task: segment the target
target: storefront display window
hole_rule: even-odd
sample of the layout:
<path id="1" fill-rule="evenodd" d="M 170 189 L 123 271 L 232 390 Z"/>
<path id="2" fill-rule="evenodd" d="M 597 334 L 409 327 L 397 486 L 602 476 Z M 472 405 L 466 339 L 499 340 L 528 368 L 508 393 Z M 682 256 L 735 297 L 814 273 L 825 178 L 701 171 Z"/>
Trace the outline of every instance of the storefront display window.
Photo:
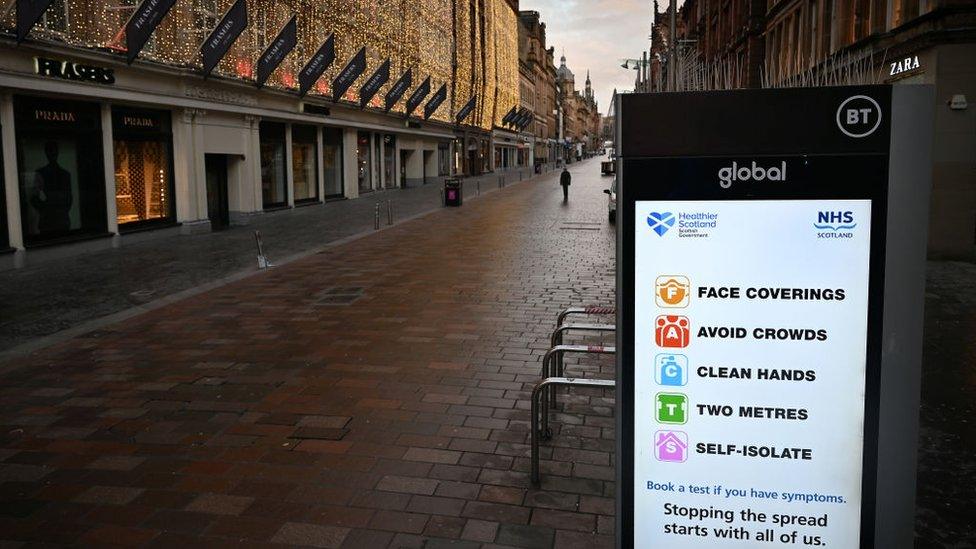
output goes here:
<path id="1" fill-rule="evenodd" d="M 260 144 L 263 205 L 265 209 L 287 206 L 288 201 L 287 192 L 285 156 L 285 124 L 270 122 L 260 122 Z"/>
<path id="2" fill-rule="evenodd" d="M 294 125 L 292 129 L 292 163 L 294 184 L 295 202 L 309 202 L 318 200 L 318 173 L 316 149 L 316 138 L 317 128 L 313 126 Z"/>
<path id="3" fill-rule="evenodd" d="M 451 160 L 449 143 L 438 143 L 438 175 L 443 176 L 450 175 L 450 164 Z"/>
<path id="4" fill-rule="evenodd" d="M 9 238 L 7 222 L 7 215 L 5 195 L 6 195 L 6 188 L 5 173 L 2 154 L 0 154 L 0 251 L 9 247 Z M 0 150 L 2 150 L 2 126 L 0 126 Z"/>
<path id="5" fill-rule="evenodd" d="M 14 101 L 17 136 L 16 146 L 21 200 L 21 214 L 25 246 L 106 232 L 105 184 L 102 158 L 102 136 L 100 106 L 95 103 L 60 101 L 38 98 L 16 97 Z"/>
<path id="6" fill-rule="evenodd" d="M 170 223 L 174 221 L 174 199 L 172 168 L 172 138 L 169 112 L 130 109 L 126 108 L 113 108 L 113 146 L 115 171 L 117 222 L 121 231 L 156 223 Z"/>
<path id="7" fill-rule="evenodd" d="M 326 197 L 335 197 L 343 195 L 342 150 L 342 130 L 335 128 L 323 128 L 323 153 L 324 183 L 324 191 Z"/>
<path id="8" fill-rule="evenodd" d="M 395 167 L 395 136 L 387 134 L 383 136 L 384 157 L 384 185 L 387 189 L 396 187 Z"/>
<path id="9" fill-rule="evenodd" d="M 357 140 L 358 182 L 359 192 L 369 192 L 371 189 L 372 160 L 371 155 L 370 133 L 366 132 L 358 132 Z"/>

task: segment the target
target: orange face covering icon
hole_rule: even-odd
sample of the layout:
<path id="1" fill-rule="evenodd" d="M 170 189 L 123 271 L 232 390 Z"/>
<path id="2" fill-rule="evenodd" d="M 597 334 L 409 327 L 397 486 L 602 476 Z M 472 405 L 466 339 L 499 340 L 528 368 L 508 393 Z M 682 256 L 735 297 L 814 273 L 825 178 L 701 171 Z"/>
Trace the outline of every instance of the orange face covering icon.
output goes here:
<path id="1" fill-rule="evenodd" d="M 690 299 L 690 282 L 688 278 L 680 275 L 668 275 L 656 277 L 655 297 L 657 305 L 661 307 L 672 308 L 680 308 L 687 307 Z"/>

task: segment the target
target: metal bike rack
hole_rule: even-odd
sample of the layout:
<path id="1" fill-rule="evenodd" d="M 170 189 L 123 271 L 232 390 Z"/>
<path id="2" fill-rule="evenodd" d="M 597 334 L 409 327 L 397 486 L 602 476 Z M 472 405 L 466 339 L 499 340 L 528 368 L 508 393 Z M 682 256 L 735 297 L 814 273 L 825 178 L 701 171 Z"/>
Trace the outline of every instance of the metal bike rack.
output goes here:
<path id="1" fill-rule="evenodd" d="M 597 354 L 615 354 L 615 347 L 609 346 L 567 345 L 559 345 L 552 348 L 544 355 L 542 363 L 542 372 L 541 376 L 544 380 L 552 378 L 561 378 L 562 371 L 556 371 L 556 365 L 552 359 L 556 356 L 562 356 L 562 354 L 567 352 Z M 555 407 L 556 403 L 556 392 L 554 388 L 547 389 L 547 396 L 542 403 L 542 427 L 548 438 L 549 411 L 550 407 Z"/>
<path id="2" fill-rule="evenodd" d="M 549 377 L 536 384 L 532 391 L 531 398 L 531 478 L 533 485 L 540 485 L 540 473 L 539 444 L 540 438 L 544 433 L 539 430 L 539 422 L 540 394 L 546 389 L 554 390 L 556 386 L 566 386 L 591 387 L 609 389 L 615 389 L 615 381 L 611 380 L 585 379 L 557 377 Z M 551 435 L 548 429 L 545 407 L 546 399 L 542 399 L 544 429 L 548 439 Z"/>
<path id="3" fill-rule="evenodd" d="M 574 307 L 568 308 L 559 313 L 557 317 L 556 326 L 558 327 L 562 325 L 567 316 L 575 314 L 584 315 L 611 315 L 615 314 L 616 310 L 614 307 L 590 306 L 585 307 Z"/>
<path id="4" fill-rule="evenodd" d="M 577 331 L 603 333 L 616 332 L 616 326 L 611 324 L 564 324 L 557 327 L 551 334 L 551 347 L 555 347 L 563 344 L 563 337 L 566 331 Z M 563 354 L 559 353 L 556 358 L 558 367 L 555 376 L 562 376 L 564 368 Z"/>

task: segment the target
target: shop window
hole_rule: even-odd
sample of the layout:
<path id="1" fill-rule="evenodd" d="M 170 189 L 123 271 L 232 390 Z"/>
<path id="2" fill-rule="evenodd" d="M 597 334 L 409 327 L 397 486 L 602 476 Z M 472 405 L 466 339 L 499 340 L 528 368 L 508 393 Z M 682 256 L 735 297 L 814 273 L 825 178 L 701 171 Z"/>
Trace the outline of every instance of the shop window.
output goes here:
<path id="1" fill-rule="evenodd" d="M 172 155 L 172 138 L 169 112 L 113 108 L 113 143 L 115 170 L 117 220 L 120 230 L 136 228 L 149 224 L 174 222 L 174 201 Z"/>
<path id="2" fill-rule="evenodd" d="M 371 190 L 371 179 L 372 165 L 370 135 L 368 132 L 358 132 L 357 137 L 357 162 L 358 184 L 359 192 L 367 192 Z"/>
<path id="3" fill-rule="evenodd" d="M 438 175 L 443 176 L 450 175 L 450 167 L 451 159 L 449 145 L 448 143 L 438 143 Z"/>
<path id="4" fill-rule="evenodd" d="M 316 141 L 317 128 L 313 126 L 294 125 L 292 129 L 292 156 L 295 202 L 309 202 L 318 200 L 318 170 L 316 148 Z"/>
<path id="5" fill-rule="evenodd" d="M 17 137 L 16 141 L 23 236 L 27 246 L 97 234 L 106 233 L 105 189 L 100 108 L 99 104 L 23 97 L 17 96 L 14 101 Z"/>
<path id="6" fill-rule="evenodd" d="M 390 134 L 383 135 L 384 181 L 384 187 L 389 188 L 396 187 L 395 166 L 395 136 Z"/>
<path id="7" fill-rule="evenodd" d="M 2 154 L 0 154 L 0 250 L 9 248 L 9 238 L 7 220 L 7 213 L 5 197 L 6 193 L 6 188 L 5 173 Z M 0 151 L 2 151 L 2 126 L 0 126 Z"/>
<path id="8" fill-rule="evenodd" d="M 260 139 L 261 172 L 263 205 L 264 209 L 282 207 L 288 204 L 285 156 L 285 125 L 281 123 L 267 122 L 261 122 L 259 131 Z"/>
<path id="9" fill-rule="evenodd" d="M 375 184 L 370 187 L 376 189 L 382 188 L 381 176 L 382 178 L 382 146 L 379 134 L 374 134 L 373 142 L 374 142 L 374 160 L 376 164 L 374 174 L 375 180 Z"/>
<path id="10" fill-rule="evenodd" d="M 324 193 L 326 197 L 338 197 L 344 194 L 343 182 L 342 157 L 342 130 L 335 128 L 323 128 L 322 132 L 323 150 Z"/>

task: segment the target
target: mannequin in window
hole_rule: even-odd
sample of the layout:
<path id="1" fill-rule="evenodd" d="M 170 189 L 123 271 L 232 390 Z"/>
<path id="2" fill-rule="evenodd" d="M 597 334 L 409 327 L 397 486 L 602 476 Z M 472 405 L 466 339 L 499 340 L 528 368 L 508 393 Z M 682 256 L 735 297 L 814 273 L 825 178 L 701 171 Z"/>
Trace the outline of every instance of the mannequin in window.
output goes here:
<path id="1" fill-rule="evenodd" d="M 45 154 L 49 163 L 35 171 L 35 192 L 31 199 L 31 204 L 38 213 L 38 229 L 40 233 L 61 232 L 68 231 L 71 227 L 69 212 L 73 203 L 73 197 L 70 173 L 58 164 L 59 151 L 58 144 L 54 141 L 47 141 L 45 145 Z"/>

